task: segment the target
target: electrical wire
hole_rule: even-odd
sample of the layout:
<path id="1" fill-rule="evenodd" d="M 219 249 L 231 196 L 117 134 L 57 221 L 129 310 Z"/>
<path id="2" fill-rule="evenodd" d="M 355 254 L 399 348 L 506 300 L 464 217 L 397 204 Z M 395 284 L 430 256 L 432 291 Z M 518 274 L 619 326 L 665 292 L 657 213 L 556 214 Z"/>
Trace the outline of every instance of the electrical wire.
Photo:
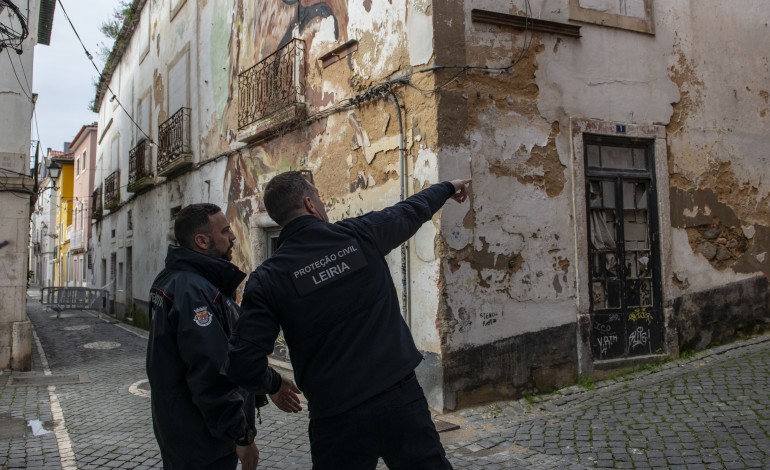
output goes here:
<path id="1" fill-rule="evenodd" d="M 0 5 L 6 5 L 17 17 L 21 26 L 21 30 L 19 38 L 12 38 L 8 40 L 8 45 L 0 41 L 0 51 L 10 45 L 18 54 L 22 54 L 21 44 L 28 36 L 29 32 L 27 22 L 16 5 L 9 0 L 0 0 Z M 14 31 L 3 27 L 3 34 L 5 35 L 9 32 L 13 33 Z M 12 40 L 18 43 L 18 48 L 14 47 L 11 43 Z"/>
<path id="2" fill-rule="evenodd" d="M 5 50 L 8 56 L 9 61 L 11 65 L 16 80 L 19 85 L 22 92 L 29 102 L 33 102 L 32 97 L 28 91 L 24 88 L 17 72 L 10 53 L 7 48 Z M 23 71 L 23 65 L 22 68 Z"/>
<path id="3" fill-rule="evenodd" d="M 102 73 L 96 64 L 92 55 L 87 49 L 69 16 L 61 0 L 57 0 L 57 1 L 61 8 L 64 15 L 71 27 L 83 49 L 87 57 L 99 75 L 100 82 L 104 78 Z M 105 88 L 109 91 L 112 96 L 111 100 L 115 100 L 128 118 L 134 125 L 146 138 L 150 144 L 157 145 L 147 133 L 142 128 L 124 106 L 109 86 L 109 84 L 105 84 Z"/>

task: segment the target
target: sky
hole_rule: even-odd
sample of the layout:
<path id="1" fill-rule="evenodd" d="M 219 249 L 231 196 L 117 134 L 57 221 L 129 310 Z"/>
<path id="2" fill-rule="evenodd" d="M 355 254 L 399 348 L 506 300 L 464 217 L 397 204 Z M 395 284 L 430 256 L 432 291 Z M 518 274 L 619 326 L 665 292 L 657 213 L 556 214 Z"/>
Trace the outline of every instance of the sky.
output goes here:
<path id="1" fill-rule="evenodd" d="M 47 148 L 62 150 L 64 142 L 70 142 L 83 125 L 97 121 L 98 115 L 90 111 L 89 106 L 95 95 L 94 81 L 98 78 L 98 73 L 87 57 L 72 28 L 63 13 L 61 6 L 57 1 L 50 45 L 35 45 L 32 91 L 38 94 L 36 109 L 37 126 L 32 121 L 32 140 L 38 140 L 38 130 L 41 144 L 41 153 L 45 154 Z M 101 71 L 104 63 L 98 54 L 100 42 L 111 46 L 112 42 L 99 31 L 99 25 L 110 18 L 120 0 L 60 0 L 87 49 Z"/>

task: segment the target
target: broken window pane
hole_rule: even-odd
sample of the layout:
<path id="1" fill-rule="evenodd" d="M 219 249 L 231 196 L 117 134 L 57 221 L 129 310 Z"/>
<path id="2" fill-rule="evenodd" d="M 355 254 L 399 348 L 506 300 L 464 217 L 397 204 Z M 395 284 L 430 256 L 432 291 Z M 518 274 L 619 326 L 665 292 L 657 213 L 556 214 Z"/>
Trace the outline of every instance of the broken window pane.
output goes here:
<path id="1" fill-rule="evenodd" d="M 644 148 L 635 148 L 632 150 L 633 156 L 633 168 L 636 169 L 643 169 L 641 170 L 647 169 L 647 165 L 646 152 Z"/>
<path id="2" fill-rule="evenodd" d="M 601 167 L 600 150 L 599 145 L 587 145 L 587 150 L 586 148 L 588 166 L 593 167 Z"/>
<path id="3" fill-rule="evenodd" d="M 590 214 L 590 220 L 591 238 L 592 246 L 597 250 L 615 250 L 616 244 L 616 230 L 614 216 L 614 212 L 610 210 L 592 210 Z"/>
<path id="4" fill-rule="evenodd" d="M 621 282 L 618 280 L 611 280 L 607 282 L 606 296 L 607 300 L 606 304 L 608 308 L 620 308 L 621 304 Z"/>
<path id="5" fill-rule="evenodd" d="M 606 308 L 606 299 L 604 285 L 602 282 L 592 282 L 592 297 L 594 309 L 602 309 Z"/>
<path id="6" fill-rule="evenodd" d="M 647 201 L 648 197 L 647 192 L 647 183 L 640 182 L 635 184 L 634 197 L 635 207 L 639 209 L 647 209 Z"/>
<path id="7" fill-rule="evenodd" d="M 631 168 L 633 164 L 632 149 L 624 147 L 618 147 L 602 146 L 602 168 L 628 169 Z"/>
<path id="8" fill-rule="evenodd" d="M 614 181 L 602 181 L 603 207 L 608 208 L 615 208 L 615 185 Z"/>
<path id="9" fill-rule="evenodd" d="M 598 208 L 602 207 L 601 181 L 591 181 L 589 187 L 589 203 L 591 208 Z"/>

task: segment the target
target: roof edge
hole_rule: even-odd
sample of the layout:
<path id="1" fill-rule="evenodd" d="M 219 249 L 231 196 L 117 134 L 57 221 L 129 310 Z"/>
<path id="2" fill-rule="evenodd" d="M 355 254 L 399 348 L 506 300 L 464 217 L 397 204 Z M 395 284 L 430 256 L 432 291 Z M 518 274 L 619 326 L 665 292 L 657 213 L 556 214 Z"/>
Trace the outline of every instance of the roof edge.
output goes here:
<path id="1" fill-rule="evenodd" d="M 120 62 L 141 17 L 141 11 L 148 0 L 133 0 L 120 31 L 115 41 L 99 78 L 99 82 L 96 86 L 96 94 L 91 109 L 94 112 L 98 113 L 101 107 L 101 103 L 107 90 L 109 83 L 116 68 Z"/>

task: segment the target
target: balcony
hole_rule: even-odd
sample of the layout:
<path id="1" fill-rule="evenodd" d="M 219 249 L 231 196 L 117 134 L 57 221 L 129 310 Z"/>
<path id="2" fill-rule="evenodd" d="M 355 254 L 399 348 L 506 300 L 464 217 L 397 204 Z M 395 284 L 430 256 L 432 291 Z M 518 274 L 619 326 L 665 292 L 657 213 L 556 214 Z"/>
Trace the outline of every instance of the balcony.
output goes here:
<path id="1" fill-rule="evenodd" d="M 259 63 L 239 74 L 239 86 L 238 141 L 248 142 L 275 131 L 280 127 L 288 125 L 306 116 L 305 91 L 304 42 L 298 39 L 294 39 Z"/>
<path id="2" fill-rule="evenodd" d="M 151 147 L 146 139 L 142 139 L 129 153 L 129 170 L 127 191 L 134 193 L 138 192 L 144 188 L 152 185 L 154 176 L 151 169 Z"/>
<path id="3" fill-rule="evenodd" d="M 84 230 L 73 230 L 70 241 L 70 250 L 73 252 L 82 252 L 85 250 L 84 235 Z"/>
<path id="4" fill-rule="evenodd" d="M 112 211 L 120 205 L 120 174 L 119 170 L 116 170 L 105 179 L 104 186 L 104 209 Z"/>
<path id="5" fill-rule="evenodd" d="M 191 142 L 191 110 L 188 108 L 181 108 L 167 120 L 159 126 L 158 137 L 158 156 L 157 171 L 159 176 L 166 176 L 175 173 L 192 165 L 193 161 Z"/>
<path id="6" fill-rule="evenodd" d="M 91 195 L 91 206 L 92 210 L 91 215 L 92 220 L 100 220 L 102 216 L 102 186 L 97 187 Z"/>

